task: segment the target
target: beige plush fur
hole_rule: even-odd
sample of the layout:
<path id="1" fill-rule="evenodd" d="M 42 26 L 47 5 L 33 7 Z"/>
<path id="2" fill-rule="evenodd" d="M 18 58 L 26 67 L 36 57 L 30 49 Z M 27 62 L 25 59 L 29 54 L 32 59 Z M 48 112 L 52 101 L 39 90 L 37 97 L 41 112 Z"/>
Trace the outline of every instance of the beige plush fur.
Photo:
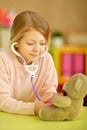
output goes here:
<path id="1" fill-rule="evenodd" d="M 80 113 L 81 113 L 82 102 L 87 93 L 87 76 L 84 75 L 84 74 L 78 73 L 80 74 L 76 74 L 72 76 L 69 80 L 65 82 L 62 88 L 62 90 L 67 94 L 63 96 L 53 96 L 51 101 L 53 105 L 54 106 L 48 107 L 44 107 L 40 109 L 39 114 L 40 119 L 45 120 L 52 120 L 56 121 L 65 120 L 74 120 L 78 118 Z"/>

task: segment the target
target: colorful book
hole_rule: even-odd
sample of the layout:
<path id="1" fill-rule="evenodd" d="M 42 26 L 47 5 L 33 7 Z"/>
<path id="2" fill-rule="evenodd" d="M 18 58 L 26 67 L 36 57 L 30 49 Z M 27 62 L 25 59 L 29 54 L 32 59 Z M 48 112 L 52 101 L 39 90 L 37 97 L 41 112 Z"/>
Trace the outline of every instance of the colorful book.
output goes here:
<path id="1" fill-rule="evenodd" d="M 72 54 L 70 53 L 64 53 L 62 54 L 61 55 L 61 72 L 62 76 L 67 76 L 67 77 L 72 75 Z"/>
<path id="2" fill-rule="evenodd" d="M 81 73 L 85 73 L 85 55 L 83 54 L 78 53 L 74 54 L 68 53 L 63 53 L 61 56 L 61 75 L 63 76 L 67 76 L 65 77 L 70 76 L 74 75 L 72 74 Z"/>
<path id="3" fill-rule="evenodd" d="M 84 73 L 85 67 L 85 55 L 84 54 L 76 53 L 78 54 L 74 54 L 73 57 L 73 67 L 72 72 L 73 70 L 72 74 L 79 73 Z"/>

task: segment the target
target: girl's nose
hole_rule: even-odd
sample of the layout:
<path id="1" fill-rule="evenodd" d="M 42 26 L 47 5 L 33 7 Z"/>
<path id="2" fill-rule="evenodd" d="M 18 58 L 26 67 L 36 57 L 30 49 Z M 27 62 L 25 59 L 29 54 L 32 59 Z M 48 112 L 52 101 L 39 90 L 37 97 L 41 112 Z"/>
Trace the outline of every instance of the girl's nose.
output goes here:
<path id="1" fill-rule="evenodd" d="M 40 48 L 38 44 L 37 43 L 34 47 L 34 51 L 38 52 Z"/>

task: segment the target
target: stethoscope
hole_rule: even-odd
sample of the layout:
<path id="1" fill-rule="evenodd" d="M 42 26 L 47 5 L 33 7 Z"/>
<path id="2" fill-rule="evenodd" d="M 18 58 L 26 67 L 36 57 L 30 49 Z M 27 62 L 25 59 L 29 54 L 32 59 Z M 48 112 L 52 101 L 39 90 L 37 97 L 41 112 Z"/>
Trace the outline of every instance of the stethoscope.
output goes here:
<path id="1" fill-rule="evenodd" d="M 15 46 L 15 45 L 19 43 L 15 42 L 11 45 L 11 49 L 15 55 L 16 54 L 19 58 L 20 57 L 21 60 L 24 66 L 25 70 L 29 73 L 31 82 L 32 88 L 37 99 L 40 101 L 40 98 L 37 92 L 33 83 L 33 78 L 35 77 L 36 73 L 38 70 L 39 66 L 39 62 L 42 57 L 47 53 L 47 48 L 45 51 L 38 59 L 36 62 L 29 65 L 28 66 L 24 58 L 16 51 Z"/>

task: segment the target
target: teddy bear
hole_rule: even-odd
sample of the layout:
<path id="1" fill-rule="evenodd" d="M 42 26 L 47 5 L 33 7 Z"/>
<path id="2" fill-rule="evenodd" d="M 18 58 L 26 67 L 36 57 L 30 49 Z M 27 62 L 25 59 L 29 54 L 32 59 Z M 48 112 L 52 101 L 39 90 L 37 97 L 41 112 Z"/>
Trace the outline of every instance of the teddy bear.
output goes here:
<path id="1" fill-rule="evenodd" d="M 52 106 L 48 106 L 40 108 L 39 113 L 39 118 L 43 120 L 56 121 L 70 120 L 74 120 L 78 119 L 79 116 L 81 112 L 81 109 L 83 105 L 83 101 L 85 96 L 86 96 L 87 92 L 87 76 L 81 73 L 78 73 L 73 75 L 72 74 L 71 78 L 70 78 L 64 83 L 62 87 L 62 91 L 64 92 L 64 95 L 56 95 L 56 94 L 51 98 L 51 102 Z"/>

